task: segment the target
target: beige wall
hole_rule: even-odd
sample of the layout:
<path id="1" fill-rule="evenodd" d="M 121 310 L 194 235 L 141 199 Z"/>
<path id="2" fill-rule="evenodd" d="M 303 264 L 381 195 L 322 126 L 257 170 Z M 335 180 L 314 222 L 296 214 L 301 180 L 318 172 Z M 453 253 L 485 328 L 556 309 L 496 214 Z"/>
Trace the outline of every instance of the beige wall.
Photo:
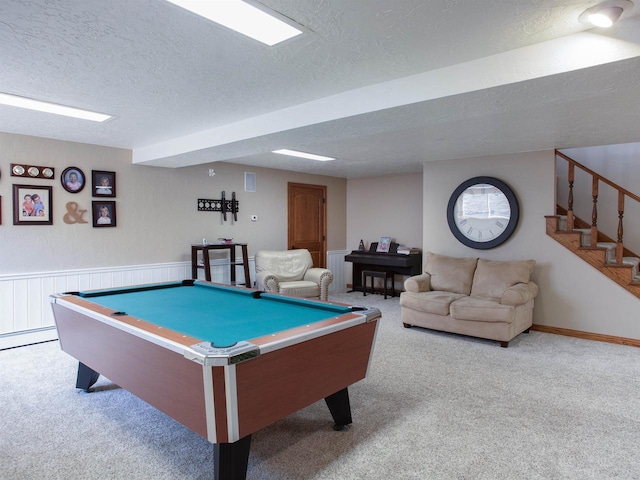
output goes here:
<path id="1" fill-rule="evenodd" d="M 394 242 L 407 246 L 422 247 L 422 175 L 416 174 L 352 179 L 347 181 L 347 215 L 348 225 L 346 241 L 348 251 L 356 250 L 362 238 L 367 250 L 372 242 L 378 241 L 381 236 L 391 236 Z M 348 271 L 346 275 L 348 283 L 352 282 L 351 263 L 347 265 Z"/>
<path id="2" fill-rule="evenodd" d="M 534 279 L 540 287 L 540 293 L 535 303 L 534 323 L 544 325 L 624 337 L 640 338 L 640 324 L 637 320 L 638 299 L 620 287 L 546 235 L 544 215 L 554 214 L 555 178 L 554 151 L 548 151 L 502 156 L 496 156 L 425 163 L 423 174 L 424 206 L 423 250 L 456 256 L 472 256 L 501 260 L 534 258 L 537 262 Z M 447 203 L 453 190 L 466 179 L 482 175 L 497 177 L 511 186 L 518 198 L 521 210 L 520 222 L 512 237 L 504 244 L 494 249 L 482 251 L 470 249 L 457 241 L 450 232 L 446 217 Z"/>
<path id="3" fill-rule="evenodd" d="M 636 195 L 640 195 L 640 188 L 637 183 L 640 176 L 639 148 L 638 144 L 624 145 L 583 148 L 563 150 L 566 155 Z M 599 182 L 596 217 L 598 229 L 613 240 L 617 239 L 619 218 L 618 213 L 618 191 L 603 182 Z M 576 167 L 574 176 L 573 195 L 573 204 L 574 214 L 591 225 L 593 211 L 592 176 Z M 625 196 L 623 223 L 623 242 L 626 248 L 640 255 L 640 224 L 637 220 L 640 216 L 640 203 Z M 568 206 L 569 187 L 568 180 L 568 161 L 559 158 L 555 161 L 558 180 L 558 203 L 566 209 Z"/>
<path id="4" fill-rule="evenodd" d="M 131 165 L 131 151 L 41 138 L 0 133 L 0 195 L 2 199 L 2 224 L 0 228 L 0 274 L 56 271 L 70 269 L 185 261 L 190 259 L 189 244 L 202 242 L 203 237 L 212 241 L 220 237 L 231 237 L 240 242 L 248 242 L 250 255 L 260 249 L 287 249 L 287 182 L 293 182 L 326 185 L 328 194 L 328 250 L 344 250 L 346 234 L 346 179 L 249 167 L 221 162 L 177 169 L 159 168 Z M 91 207 L 92 198 L 90 184 L 77 194 L 72 194 L 63 189 L 60 182 L 60 174 L 68 166 L 80 167 L 90 181 L 92 169 L 116 172 L 117 197 L 102 200 L 116 200 L 117 228 L 92 228 Z M 53 226 L 14 226 L 12 211 L 12 184 L 53 186 Z M 197 198 L 218 199 L 224 189 L 228 199 L 234 190 L 239 201 L 238 221 L 222 222 L 222 214 L 215 212 L 197 212 Z M 55 180 L 18 178 L 10 175 L 10 163 L 20 163 L 55 167 Z M 77 202 L 80 208 L 88 210 L 84 217 L 86 224 L 65 224 L 66 202 Z M 244 192 L 244 171 L 254 172 L 258 176 L 256 193 Z M 251 214 L 258 214 L 258 222 L 250 222 Z M 209 168 L 215 169 L 215 176 L 209 176 Z"/>
<path id="5" fill-rule="evenodd" d="M 389 234 L 399 243 L 445 254 L 500 259 L 535 258 L 538 263 L 533 279 L 541 286 L 534 312 L 534 321 L 538 324 L 640 339 L 640 325 L 637 321 L 638 300 L 547 236 L 544 216 L 554 212 L 555 176 L 553 151 L 425 163 L 423 175 L 404 175 L 349 180 L 221 163 L 177 169 L 166 169 L 131 165 L 131 151 L 0 133 L 0 195 L 2 199 L 2 224 L 0 228 L 0 275 L 128 265 L 142 265 L 159 262 L 181 262 L 189 260 L 189 244 L 227 236 L 249 243 L 250 255 L 262 248 L 286 249 L 286 187 L 288 181 L 328 185 L 328 249 L 335 251 L 356 249 L 361 238 L 367 244 Z M 494 176 L 508 183 L 515 191 L 521 207 L 520 223 L 511 239 L 496 249 L 481 251 L 469 249 L 455 240 L 447 225 L 446 206 L 452 191 L 466 179 L 481 175 Z M 92 198 L 89 187 L 74 196 L 61 187 L 59 178 L 64 167 L 79 166 L 89 178 L 93 169 L 115 171 L 117 175 L 117 228 L 92 228 L 89 212 L 84 217 L 90 223 L 69 225 L 63 222 L 66 202 L 75 201 L 84 209 L 90 210 Z M 12 220 L 12 183 L 53 186 L 53 226 L 14 226 Z M 238 222 L 222 222 L 220 213 L 196 212 L 196 198 L 219 198 L 221 190 L 237 192 L 240 208 Z M 10 175 L 9 163 L 22 163 L 55 167 L 55 180 L 20 179 Z M 257 173 L 257 192 L 244 192 L 244 171 Z M 348 274 L 347 284 L 351 282 L 350 264 L 344 264 Z M 249 221 L 252 214 L 259 215 L 258 223 Z M 208 176 L 209 168 L 215 168 L 216 176 Z"/>

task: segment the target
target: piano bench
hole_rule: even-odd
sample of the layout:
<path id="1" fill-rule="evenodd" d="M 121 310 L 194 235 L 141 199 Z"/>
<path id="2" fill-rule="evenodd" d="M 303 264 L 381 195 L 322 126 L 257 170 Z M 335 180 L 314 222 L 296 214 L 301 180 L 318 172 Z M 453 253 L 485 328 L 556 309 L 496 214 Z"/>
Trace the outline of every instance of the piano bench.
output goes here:
<path id="1" fill-rule="evenodd" d="M 363 278 L 362 282 L 363 288 L 363 296 L 366 296 L 367 292 L 367 278 L 370 277 L 371 279 L 371 293 L 375 293 L 374 284 L 374 278 L 382 278 L 384 286 L 384 299 L 387 299 L 387 285 L 389 278 L 391 281 L 391 293 L 393 297 L 395 297 L 394 278 L 394 273 L 390 272 L 380 271 L 363 270 L 362 273 Z"/>

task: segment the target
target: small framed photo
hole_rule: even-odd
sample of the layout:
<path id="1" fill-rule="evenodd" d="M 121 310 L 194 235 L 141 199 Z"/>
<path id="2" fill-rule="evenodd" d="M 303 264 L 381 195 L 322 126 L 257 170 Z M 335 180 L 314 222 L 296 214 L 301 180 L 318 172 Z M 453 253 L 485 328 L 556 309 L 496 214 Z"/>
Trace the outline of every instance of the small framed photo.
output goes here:
<path id="1" fill-rule="evenodd" d="M 92 170 L 92 195 L 95 197 L 116 197 L 116 176 L 115 172 L 105 171 L 100 171 Z"/>
<path id="2" fill-rule="evenodd" d="M 376 250 L 376 252 L 387 253 L 388 253 L 390 248 L 391 242 L 391 237 L 380 237 Z"/>
<path id="3" fill-rule="evenodd" d="M 13 184 L 13 225 L 52 225 L 52 186 L 41 186 L 23 185 Z"/>
<path id="4" fill-rule="evenodd" d="M 92 201 L 93 227 L 116 227 L 116 201 Z"/>
<path id="5" fill-rule="evenodd" d="M 72 166 L 67 168 L 63 171 L 60 179 L 63 187 L 67 192 L 74 193 L 78 193 L 83 190 L 86 182 L 85 176 L 81 169 Z"/>

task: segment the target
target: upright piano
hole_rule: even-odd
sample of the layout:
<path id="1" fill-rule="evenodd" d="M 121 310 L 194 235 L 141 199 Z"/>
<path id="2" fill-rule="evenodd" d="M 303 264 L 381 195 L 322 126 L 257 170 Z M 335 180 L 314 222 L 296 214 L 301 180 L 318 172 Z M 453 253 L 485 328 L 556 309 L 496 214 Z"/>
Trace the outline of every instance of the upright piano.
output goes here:
<path id="1" fill-rule="evenodd" d="M 422 273 L 422 252 L 403 254 L 397 253 L 398 243 L 391 243 L 389 253 L 376 252 L 378 242 L 372 242 L 368 251 L 355 250 L 345 256 L 345 262 L 352 262 L 352 291 L 358 291 L 363 289 L 362 284 L 362 270 L 368 270 L 389 272 L 400 275 L 409 276 L 417 275 Z"/>

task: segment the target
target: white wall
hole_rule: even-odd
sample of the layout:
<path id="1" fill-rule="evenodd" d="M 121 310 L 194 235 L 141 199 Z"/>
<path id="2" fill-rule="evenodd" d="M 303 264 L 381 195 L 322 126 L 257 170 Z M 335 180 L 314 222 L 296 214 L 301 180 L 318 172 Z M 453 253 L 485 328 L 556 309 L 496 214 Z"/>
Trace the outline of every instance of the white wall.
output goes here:
<path id="1" fill-rule="evenodd" d="M 494 156 L 425 163 L 423 174 L 424 199 L 423 204 L 423 250 L 454 256 L 465 256 L 501 260 L 534 258 L 538 263 L 532 279 L 540 286 L 540 293 L 535 302 L 534 323 L 549 326 L 630 338 L 640 338 L 640 324 L 637 312 L 640 300 L 623 289 L 545 234 L 545 215 L 554 214 L 555 178 L 554 151 L 546 151 L 502 156 Z M 504 244 L 494 249 L 481 251 L 468 248 L 457 241 L 450 232 L 446 217 L 447 203 L 453 190 L 465 180 L 480 175 L 497 177 L 510 185 L 518 198 L 521 212 L 519 225 L 511 238 Z"/>

